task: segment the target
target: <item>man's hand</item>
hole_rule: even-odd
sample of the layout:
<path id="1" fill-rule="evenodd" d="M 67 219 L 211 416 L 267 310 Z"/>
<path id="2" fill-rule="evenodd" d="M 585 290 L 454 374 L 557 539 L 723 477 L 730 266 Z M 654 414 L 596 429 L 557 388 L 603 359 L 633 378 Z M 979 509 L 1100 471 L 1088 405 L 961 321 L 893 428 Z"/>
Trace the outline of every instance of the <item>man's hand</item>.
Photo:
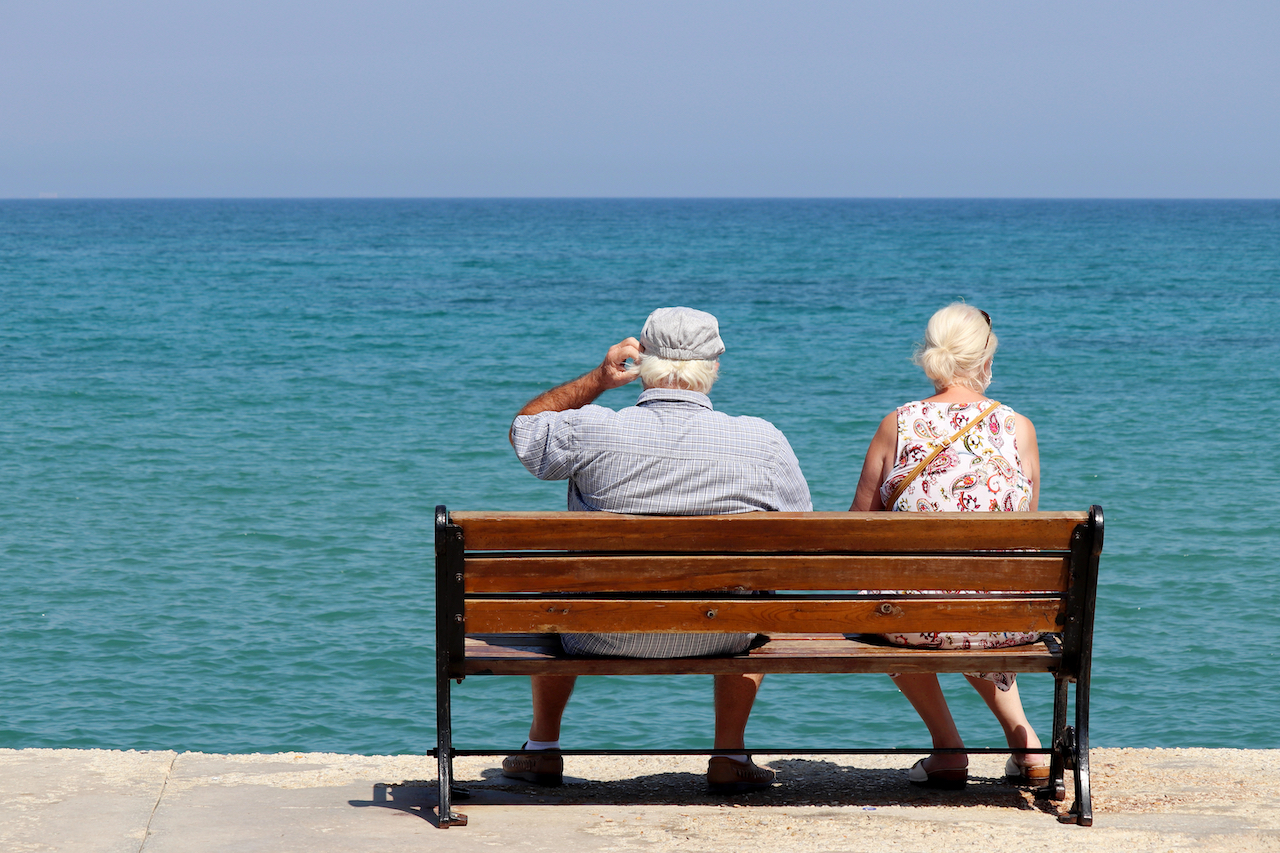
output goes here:
<path id="1" fill-rule="evenodd" d="M 637 377 L 639 371 L 633 366 L 628 368 L 625 362 L 629 359 L 637 363 L 641 356 L 639 341 L 633 337 L 629 337 L 610 348 L 603 361 L 597 369 L 600 377 L 600 382 L 606 390 L 626 385 Z"/>
<path id="2" fill-rule="evenodd" d="M 563 411 L 580 408 L 589 404 L 605 391 L 626 385 L 637 377 L 638 371 L 633 367 L 629 369 L 625 363 L 627 359 L 638 360 L 642 354 L 637 338 L 629 337 L 611 347 L 602 362 L 598 367 L 574 380 L 546 391 L 531 400 L 518 412 L 517 416 L 532 415 L 547 411 Z"/>

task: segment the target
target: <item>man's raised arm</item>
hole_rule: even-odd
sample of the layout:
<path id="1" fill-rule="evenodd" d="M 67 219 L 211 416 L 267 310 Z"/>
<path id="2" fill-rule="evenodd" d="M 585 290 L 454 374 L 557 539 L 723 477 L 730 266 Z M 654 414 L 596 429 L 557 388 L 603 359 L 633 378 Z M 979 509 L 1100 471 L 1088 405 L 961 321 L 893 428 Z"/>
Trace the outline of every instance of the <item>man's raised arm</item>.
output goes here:
<path id="1" fill-rule="evenodd" d="M 638 376 L 635 367 L 627 368 L 626 360 L 638 361 L 641 354 L 639 342 L 635 337 L 629 337 L 611 347 L 600 365 L 582 376 L 543 392 L 531 400 L 517 413 L 516 417 L 537 414 L 548 411 L 563 411 L 580 408 L 591 403 L 605 391 L 628 384 Z"/>

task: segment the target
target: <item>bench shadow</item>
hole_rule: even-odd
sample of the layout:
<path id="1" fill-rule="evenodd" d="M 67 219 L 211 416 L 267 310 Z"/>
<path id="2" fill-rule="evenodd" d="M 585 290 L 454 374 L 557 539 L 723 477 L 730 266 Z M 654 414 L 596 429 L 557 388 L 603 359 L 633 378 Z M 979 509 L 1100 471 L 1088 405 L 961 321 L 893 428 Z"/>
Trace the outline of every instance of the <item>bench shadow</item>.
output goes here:
<path id="1" fill-rule="evenodd" d="M 454 788 L 454 809 L 466 812 L 468 806 L 573 805 L 608 806 L 695 806 L 752 805 L 776 807 L 795 806 L 825 806 L 873 810 L 880 807 L 994 807 L 1038 812 L 1057 817 L 1065 813 L 1070 804 L 1041 797 L 1031 790 L 1014 787 L 1000 777 L 971 776 L 964 791 L 938 791 L 914 787 L 907 782 L 905 769 L 863 768 L 810 759 L 780 759 L 767 762 L 777 772 L 780 782 L 765 790 L 730 796 L 708 793 L 703 773 L 677 772 L 640 775 L 632 778 L 600 781 L 567 776 L 563 785 L 552 789 L 505 778 L 497 767 L 483 771 L 481 780 L 470 779 Z M 349 800 L 349 806 L 360 808 L 375 807 L 407 812 L 437 825 L 438 785 L 436 780 L 375 784 L 371 800 Z"/>

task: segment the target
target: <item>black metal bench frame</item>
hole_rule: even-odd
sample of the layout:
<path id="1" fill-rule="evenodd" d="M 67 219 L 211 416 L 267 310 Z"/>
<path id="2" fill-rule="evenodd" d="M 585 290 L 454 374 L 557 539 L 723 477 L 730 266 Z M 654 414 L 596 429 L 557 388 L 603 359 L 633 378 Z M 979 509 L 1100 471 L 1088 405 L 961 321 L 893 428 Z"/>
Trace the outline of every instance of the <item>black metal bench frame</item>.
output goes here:
<path id="1" fill-rule="evenodd" d="M 441 505 L 435 519 L 437 746 L 427 754 L 439 759 L 439 828 L 466 825 L 467 817 L 453 809 L 453 757 L 510 754 L 511 750 L 454 748 L 450 685 L 472 674 L 642 674 L 750 672 L 1038 671 L 1055 675 L 1052 746 L 1042 750 L 966 749 L 969 754 L 1035 752 L 1051 755 L 1050 782 L 1040 794 L 1065 800 L 1065 771 L 1073 771 L 1075 803 L 1061 821 L 1092 825 L 1089 761 L 1089 693 L 1097 580 L 1103 537 L 1103 509 L 1095 505 L 1086 513 L 771 513 L 687 518 L 624 516 L 595 513 L 455 513 L 462 525 Z M 906 560 L 919 564 L 960 559 L 972 584 L 984 567 L 1017 563 L 1027 557 L 1062 560 L 1063 579 L 1058 590 L 1029 594 L 988 592 L 978 602 L 989 609 L 1033 613 L 1058 624 L 1034 629 L 1053 631 L 1035 645 L 996 650 L 936 651 L 861 643 L 822 631 L 841 630 L 820 609 L 828 606 L 859 633 L 896 630 L 1015 630 L 1003 622 L 998 629 L 959 596 L 773 591 L 763 599 L 749 581 L 707 591 L 660 592 L 617 589 L 602 594 L 599 584 L 583 586 L 588 592 L 523 589 L 519 593 L 472 591 L 467 566 L 485 564 L 490 585 L 509 569 L 561 560 L 567 566 L 586 551 L 624 569 L 629 561 L 732 558 L 737 566 L 749 561 L 835 559 L 870 565 Z M 651 622 L 653 610 L 672 623 L 657 630 L 708 630 L 712 619 L 719 630 L 740 630 L 748 622 L 773 640 L 738 656 L 649 660 L 573 657 L 560 650 L 555 631 L 604 630 L 589 609 L 603 602 Z M 1069 543 L 1035 551 L 1018 534 L 1018 517 L 1051 517 L 1059 526 L 1070 523 Z M 759 754 L 928 754 L 932 749 L 757 749 Z M 564 754 L 652 755 L 715 754 L 715 750 L 564 750 Z M 745 542 L 717 530 L 741 528 L 746 518 L 755 529 L 763 519 L 772 535 Z M 604 549 L 593 545 L 604 523 L 627 533 Z M 840 531 L 873 528 L 889 534 L 872 537 L 874 547 Z M 465 526 L 485 530 L 481 548 L 468 548 Z M 939 615 L 958 607 L 969 614 L 963 626 Z M 798 627 L 802 633 L 778 633 L 778 615 Z M 1075 684 L 1073 725 L 1068 724 L 1071 684 Z M 473 618 L 487 632 L 469 631 L 469 602 Z M 648 532 L 658 525 L 663 537 L 656 545 Z M 896 588 L 912 586 L 898 569 Z M 519 630 L 503 627 L 513 619 Z M 905 616 L 911 627 L 898 627 Z"/>

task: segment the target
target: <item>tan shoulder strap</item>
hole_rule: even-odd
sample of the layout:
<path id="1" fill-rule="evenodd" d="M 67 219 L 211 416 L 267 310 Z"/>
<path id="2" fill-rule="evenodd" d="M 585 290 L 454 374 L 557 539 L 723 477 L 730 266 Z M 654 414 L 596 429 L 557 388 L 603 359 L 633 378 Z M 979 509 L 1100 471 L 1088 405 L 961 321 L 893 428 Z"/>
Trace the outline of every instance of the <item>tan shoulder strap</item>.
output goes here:
<path id="1" fill-rule="evenodd" d="M 927 455 L 895 488 L 890 498 L 885 504 L 885 509 L 891 509 L 908 486 L 934 459 L 940 453 L 960 438 L 977 424 L 986 420 L 1001 404 L 997 401 L 956 433 L 944 440 Z"/>

